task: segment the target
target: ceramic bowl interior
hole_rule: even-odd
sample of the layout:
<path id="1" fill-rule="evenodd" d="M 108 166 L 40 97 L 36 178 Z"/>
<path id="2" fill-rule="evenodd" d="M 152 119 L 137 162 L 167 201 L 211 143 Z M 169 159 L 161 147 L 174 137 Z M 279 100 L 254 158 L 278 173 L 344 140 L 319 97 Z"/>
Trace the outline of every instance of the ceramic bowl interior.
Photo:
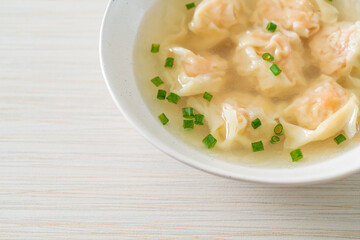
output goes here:
<path id="1" fill-rule="evenodd" d="M 300 185 L 320 183 L 344 177 L 360 169 L 360 148 L 355 148 L 344 153 L 339 157 L 334 158 L 315 164 L 291 168 L 267 168 L 243 166 L 214 158 L 186 144 L 168 132 L 150 112 L 146 106 L 136 83 L 133 65 L 133 51 L 137 33 L 143 16 L 156 0 L 110 0 L 102 26 L 100 40 L 100 59 L 104 77 L 113 98 L 122 113 L 133 125 L 140 132 L 155 146 L 171 156 L 191 166 L 213 174 L 233 179 L 281 185 Z"/>

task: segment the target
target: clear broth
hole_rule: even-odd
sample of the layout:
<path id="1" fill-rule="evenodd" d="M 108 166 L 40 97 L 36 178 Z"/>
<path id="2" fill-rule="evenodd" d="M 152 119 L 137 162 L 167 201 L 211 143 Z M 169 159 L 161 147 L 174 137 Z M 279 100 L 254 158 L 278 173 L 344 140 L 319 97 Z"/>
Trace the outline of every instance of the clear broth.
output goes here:
<path id="1" fill-rule="evenodd" d="M 332 138 L 325 141 L 313 142 L 301 147 L 305 158 L 300 162 L 293 165 L 288 151 L 282 149 L 282 145 L 275 146 L 262 152 L 256 153 L 251 152 L 247 149 L 235 149 L 227 151 L 215 148 L 210 151 L 206 150 L 202 143 L 202 139 L 209 134 L 209 129 L 206 125 L 202 126 L 196 126 L 194 130 L 184 130 L 182 124 L 183 119 L 180 108 L 187 107 L 186 101 L 181 101 L 176 105 L 170 103 L 166 101 L 159 101 L 156 97 L 158 89 L 149 81 L 156 76 L 161 76 L 161 69 L 163 69 L 164 59 L 160 59 L 154 54 L 150 53 L 151 44 L 156 43 L 161 43 L 170 36 L 181 30 L 179 27 L 181 21 L 185 17 L 187 23 L 191 20 L 193 11 L 187 11 L 184 5 L 189 2 L 182 0 L 158 0 L 146 14 L 139 29 L 134 52 L 134 70 L 137 80 L 138 87 L 142 93 L 144 101 L 155 119 L 161 113 L 165 112 L 171 121 L 165 127 L 174 135 L 195 148 L 212 155 L 213 157 L 234 163 L 256 167 L 283 167 L 288 168 L 296 167 L 300 165 L 312 164 L 335 157 L 348 150 L 358 146 L 360 141 L 359 133 L 351 140 L 339 146 L 335 145 Z M 359 20 L 360 6 L 360 1 L 354 0 L 343 0 L 341 1 L 335 1 L 335 5 L 340 11 L 340 20 L 347 20 L 352 21 Z M 226 47 L 213 49 L 213 51 L 226 59 L 232 46 L 230 42 L 229 49 Z M 310 68 L 306 75 L 310 76 L 320 74 Z M 257 1 L 248 0 L 249 6 L 255 6 Z M 187 48 L 187 42 L 184 42 L 180 46 Z M 167 85 L 161 87 L 169 92 Z M 248 88 L 251 92 L 253 90 L 248 86 L 239 86 Z M 234 85 L 229 85 L 228 88 L 234 88 Z M 198 4 L 200 0 L 193 1 Z M 359 98 L 359 92 L 356 94 Z"/>

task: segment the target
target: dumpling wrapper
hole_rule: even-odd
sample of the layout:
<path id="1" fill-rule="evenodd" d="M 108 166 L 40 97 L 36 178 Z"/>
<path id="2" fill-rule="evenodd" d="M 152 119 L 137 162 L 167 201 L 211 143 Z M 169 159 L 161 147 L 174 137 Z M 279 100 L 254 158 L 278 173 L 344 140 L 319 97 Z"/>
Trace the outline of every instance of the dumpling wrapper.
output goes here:
<path id="1" fill-rule="evenodd" d="M 360 20 L 354 24 L 349 22 L 342 22 L 324 26 L 320 32 L 314 36 L 309 44 L 314 62 L 318 64 L 322 72 L 339 80 L 344 77 L 347 81 L 356 86 L 360 86 Z"/>
<path id="2" fill-rule="evenodd" d="M 254 85 L 259 92 L 270 97 L 284 98 L 293 94 L 299 90 L 299 87 L 304 86 L 306 82 L 303 74 L 304 60 L 303 55 L 304 51 L 302 43 L 298 35 L 292 32 L 284 31 L 279 31 L 275 33 L 271 33 L 261 29 L 257 30 L 249 31 L 240 36 L 238 46 L 234 57 L 234 61 L 237 71 L 240 76 L 244 77 Z M 270 68 L 274 62 L 265 61 L 261 56 L 265 53 L 270 53 L 275 59 L 278 66 L 282 71 L 281 75 L 275 76 L 270 70 Z"/>
<path id="3" fill-rule="evenodd" d="M 338 13 L 337 9 L 330 4 L 329 4 L 327 0 L 260 0 L 257 4 L 256 10 L 253 16 L 253 21 L 258 22 L 267 22 L 272 21 L 280 25 L 285 29 L 297 33 L 299 36 L 307 38 L 319 31 L 321 21 L 327 23 L 333 23 L 337 21 Z"/>
<path id="4" fill-rule="evenodd" d="M 339 19 L 341 19 L 343 21 L 348 21 L 355 22 L 360 19 L 359 18 L 360 6 L 360 1 L 358 0 L 345 0 L 347 1 L 341 0 L 343 1 L 332 1 L 331 5 L 333 5 L 339 12 Z"/>
<path id="5" fill-rule="evenodd" d="M 330 4 L 328 0 L 315 0 L 318 6 L 318 11 L 320 11 L 320 18 L 323 23 L 333 23 L 337 22 L 338 18 L 339 12 L 337 9 L 337 8 Z"/>
<path id="6" fill-rule="evenodd" d="M 230 36 L 230 29 L 236 25 L 241 25 L 245 26 L 247 22 L 247 18 L 248 10 L 243 1 L 235 0 L 203 0 L 196 8 L 193 18 L 189 25 L 189 30 L 198 36 L 202 38 L 202 43 L 206 46 L 210 47 L 214 46 Z"/>
<path id="7" fill-rule="evenodd" d="M 166 82 L 170 83 L 170 90 L 181 96 L 190 96 L 200 94 L 206 91 L 213 92 L 217 92 L 222 88 L 226 81 L 225 77 L 228 66 L 227 62 L 219 56 L 209 54 L 205 56 L 196 55 L 190 50 L 180 47 L 173 47 L 169 49 L 170 53 L 175 59 L 173 68 L 165 69 Z"/>
<path id="8" fill-rule="evenodd" d="M 187 102 L 189 106 L 193 106 L 197 111 L 204 115 L 210 129 L 211 134 L 213 134 L 218 141 L 218 146 L 223 149 L 229 149 L 241 146 L 248 149 L 251 149 L 251 143 L 254 142 L 266 139 L 270 139 L 273 134 L 273 129 L 276 124 L 275 117 L 268 113 L 272 107 L 269 103 L 260 97 L 255 97 L 249 94 L 241 93 L 236 92 L 222 97 L 218 97 L 210 103 L 206 102 L 203 98 L 195 97 L 189 98 Z M 251 122 L 258 118 L 262 121 L 262 125 L 256 130 L 251 126 Z M 269 144 L 269 141 L 263 141 L 264 145 Z"/>
<path id="9" fill-rule="evenodd" d="M 320 77 L 320 81 L 307 90 L 303 95 L 298 98 L 288 107 L 284 111 L 280 121 L 283 124 L 286 137 L 284 145 L 285 148 L 294 149 L 302 146 L 311 142 L 325 140 L 343 131 L 350 140 L 357 133 L 358 105 L 358 100 L 355 95 L 346 91 L 331 78 L 324 75 Z"/>

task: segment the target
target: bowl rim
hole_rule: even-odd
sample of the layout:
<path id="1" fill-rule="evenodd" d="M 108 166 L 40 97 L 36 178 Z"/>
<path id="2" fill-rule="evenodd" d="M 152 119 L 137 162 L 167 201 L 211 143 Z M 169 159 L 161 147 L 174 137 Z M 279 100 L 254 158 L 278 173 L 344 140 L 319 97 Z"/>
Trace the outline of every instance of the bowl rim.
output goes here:
<path id="1" fill-rule="evenodd" d="M 106 72 L 106 68 L 103 51 L 104 35 L 104 30 L 109 13 L 114 0 L 109 0 L 101 23 L 99 39 L 99 57 L 101 70 L 105 83 L 110 94 L 117 107 L 126 120 L 150 143 L 156 148 L 171 157 L 189 166 L 210 174 L 221 177 L 234 180 L 278 186 L 302 186 L 319 184 L 342 179 L 355 173 L 360 172 L 360 167 L 352 169 L 347 169 L 337 172 L 335 171 L 325 177 L 321 175 L 318 177 L 314 175 L 303 179 L 290 180 L 284 180 L 274 179 L 267 177 L 255 177 L 236 174 L 202 163 L 195 161 L 172 150 L 173 149 L 157 140 L 147 129 L 140 126 L 135 123 L 135 119 L 126 112 L 121 104 L 117 99 L 116 95 L 110 84 L 110 80 Z M 125 0 L 117 0 L 121 2 Z"/>

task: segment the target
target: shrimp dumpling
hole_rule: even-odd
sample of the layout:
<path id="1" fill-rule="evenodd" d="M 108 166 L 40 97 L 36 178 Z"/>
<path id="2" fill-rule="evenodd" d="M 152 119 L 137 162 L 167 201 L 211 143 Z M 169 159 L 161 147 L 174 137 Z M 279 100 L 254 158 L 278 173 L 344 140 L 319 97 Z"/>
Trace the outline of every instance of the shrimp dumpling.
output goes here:
<path id="1" fill-rule="evenodd" d="M 227 149 L 242 146 L 240 147 L 251 148 L 251 143 L 257 141 L 264 139 L 270 139 L 273 133 L 272 129 L 276 126 L 275 118 L 270 111 L 271 107 L 269 102 L 258 96 L 258 97 L 245 93 L 235 92 L 222 96 L 218 97 L 210 103 L 209 103 L 198 97 L 189 98 L 188 103 L 189 106 L 193 106 L 196 110 L 205 115 L 211 134 L 213 134 L 218 141 L 218 145 L 220 148 Z M 258 129 L 254 130 L 250 123 L 257 118 L 261 120 L 262 124 Z M 269 143 L 264 142 L 265 145 Z"/>
<path id="2" fill-rule="evenodd" d="M 278 32 L 274 34 L 261 30 L 255 30 L 247 32 L 240 37 L 238 46 L 235 53 L 234 60 L 238 74 L 243 77 L 252 82 L 259 92 L 270 97 L 284 98 L 292 94 L 297 91 L 299 86 L 303 86 L 305 83 L 305 79 L 303 75 L 304 60 L 303 56 L 304 50 L 300 39 L 298 35 L 294 33 L 286 31 Z M 283 72 L 276 77 L 270 69 L 273 63 L 276 63 Z M 276 62 L 266 61 L 262 58 L 264 53 L 270 53 L 274 58 Z"/>
<path id="3" fill-rule="evenodd" d="M 166 77 L 170 85 L 170 90 L 181 96 L 188 96 L 200 94 L 206 91 L 213 92 L 217 92 L 224 85 L 226 72 L 228 65 L 226 61 L 217 55 L 213 55 L 209 54 L 205 56 L 196 55 L 190 50 L 180 47 L 170 48 L 170 52 L 174 57 L 175 60 L 173 68 L 165 71 Z"/>
<path id="4" fill-rule="evenodd" d="M 257 5 L 254 17 L 257 21 L 273 21 L 279 24 L 287 30 L 296 32 L 299 36 L 307 38 L 320 30 L 320 21 L 327 22 L 336 22 L 338 13 L 336 9 L 324 0 L 260 0 Z"/>
<path id="5" fill-rule="evenodd" d="M 354 24 L 347 22 L 343 22 L 326 26 L 317 34 L 313 37 L 309 45 L 310 45 L 312 55 L 314 62 L 317 62 L 322 72 L 337 79 L 344 77 L 356 86 L 360 86 L 360 20 Z"/>
<path id="6" fill-rule="evenodd" d="M 189 25 L 190 31 L 203 39 L 203 44 L 206 45 L 213 46 L 217 44 L 227 38 L 230 34 L 230 28 L 238 24 L 244 24 L 246 21 L 246 15 L 247 9 L 243 2 L 239 0 L 203 0 L 197 7 L 194 14 L 193 18 Z"/>
<path id="7" fill-rule="evenodd" d="M 356 97 L 336 83 L 333 79 L 327 76 L 323 75 L 320 79 L 301 96 L 293 101 L 293 103 L 284 110 L 281 121 L 284 126 L 286 136 L 285 147 L 290 148 L 297 148 L 310 142 L 324 140 L 335 135 L 343 130 L 349 139 L 353 137 L 357 131 L 358 105 L 358 101 Z"/>

